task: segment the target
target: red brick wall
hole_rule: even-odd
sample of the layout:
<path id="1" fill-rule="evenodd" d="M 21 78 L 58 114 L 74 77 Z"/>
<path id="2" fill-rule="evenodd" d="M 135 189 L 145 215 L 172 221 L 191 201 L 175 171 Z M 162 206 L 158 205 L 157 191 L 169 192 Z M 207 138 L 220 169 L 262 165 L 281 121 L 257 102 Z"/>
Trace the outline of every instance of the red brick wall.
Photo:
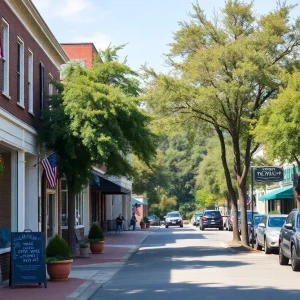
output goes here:
<path id="1" fill-rule="evenodd" d="M 9 153 L 0 153 L 0 154 L 4 161 L 5 168 L 4 173 L 2 178 L 0 178 L 0 227 L 3 227 L 11 229 L 11 154 Z"/>
<path id="2" fill-rule="evenodd" d="M 39 65 L 41 61 L 44 65 L 45 75 L 45 80 L 44 84 L 45 88 L 45 105 L 48 92 L 48 74 L 51 73 L 54 79 L 59 80 L 60 76 L 58 70 L 35 40 L 25 28 L 20 21 L 12 11 L 5 1 L 0 1 L 0 15 L 1 19 L 4 18 L 9 25 L 9 49 L 10 53 L 9 88 L 10 100 L 0 93 L 0 106 L 12 114 L 26 123 L 38 129 L 40 126 L 40 88 Z M 17 104 L 17 38 L 18 36 L 24 41 L 24 102 L 25 110 Z M 28 48 L 32 49 L 33 55 L 33 104 L 33 109 L 35 116 L 34 116 L 28 112 L 28 55 L 29 53 Z M 0 80 L 0 90 L 2 90 L 2 67 L 1 65 Z M 2 31 L 1 29 L 0 37 L 2 41 Z"/>
<path id="3" fill-rule="evenodd" d="M 85 67 L 87 68 L 91 68 L 93 64 L 93 55 L 98 52 L 92 43 L 83 43 L 81 44 L 61 44 L 61 45 L 65 52 L 71 60 L 84 60 L 85 62 Z"/>
<path id="4" fill-rule="evenodd" d="M 10 253 L 3 253 L 5 254 L 0 254 L 0 266 L 1 268 L 0 273 L 2 273 L 2 281 L 8 280 L 9 278 L 10 260 Z"/>

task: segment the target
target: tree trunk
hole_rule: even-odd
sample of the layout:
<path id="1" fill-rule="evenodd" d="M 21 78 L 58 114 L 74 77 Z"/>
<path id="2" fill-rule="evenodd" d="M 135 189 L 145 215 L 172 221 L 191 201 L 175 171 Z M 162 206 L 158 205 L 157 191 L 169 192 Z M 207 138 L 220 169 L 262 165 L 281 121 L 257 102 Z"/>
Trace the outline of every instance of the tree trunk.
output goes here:
<path id="1" fill-rule="evenodd" d="M 75 201 L 74 184 L 74 180 L 70 179 L 72 180 L 68 180 L 68 243 L 71 249 L 71 252 L 73 256 L 76 254 L 76 246 L 75 227 Z"/>
<path id="2" fill-rule="evenodd" d="M 230 194 L 231 203 L 231 207 L 233 215 L 233 241 L 240 241 L 240 238 L 238 230 L 238 211 L 236 193 L 233 187 L 229 169 L 228 167 L 226 155 L 226 147 L 223 134 L 221 129 L 217 126 L 215 126 L 216 131 L 218 135 L 221 147 L 221 156 L 224 173 L 229 194 Z"/>
<path id="3" fill-rule="evenodd" d="M 249 246 L 248 226 L 247 213 L 247 203 L 245 197 L 246 192 L 244 187 L 241 187 L 237 181 L 238 189 L 238 191 L 240 203 L 241 213 L 241 229 L 242 241 L 242 245 L 247 246 Z"/>

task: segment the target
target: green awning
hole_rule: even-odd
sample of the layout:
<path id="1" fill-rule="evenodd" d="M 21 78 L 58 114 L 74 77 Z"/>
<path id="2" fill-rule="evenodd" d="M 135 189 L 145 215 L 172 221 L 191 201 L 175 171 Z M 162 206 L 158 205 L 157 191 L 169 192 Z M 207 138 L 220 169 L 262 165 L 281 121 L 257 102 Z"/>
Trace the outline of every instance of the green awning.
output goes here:
<path id="1" fill-rule="evenodd" d="M 293 191 L 293 187 L 291 186 L 287 186 L 289 187 L 284 187 L 268 193 L 264 195 L 259 197 L 258 200 L 261 201 L 283 199 L 292 199 L 294 198 Z"/>

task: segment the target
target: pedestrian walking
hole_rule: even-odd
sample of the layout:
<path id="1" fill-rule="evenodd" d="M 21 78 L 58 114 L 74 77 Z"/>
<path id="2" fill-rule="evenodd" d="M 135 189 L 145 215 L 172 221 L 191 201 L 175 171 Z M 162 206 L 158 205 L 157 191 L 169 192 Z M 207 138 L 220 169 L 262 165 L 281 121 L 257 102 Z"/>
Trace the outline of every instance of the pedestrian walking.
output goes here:
<path id="1" fill-rule="evenodd" d="M 136 218 L 135 213 L 132 213 L 132 216 L 130 222 L 130 226 L 133 226 L 133 230 L 135 230 L 136 226 L 137 219 Z"/>
<path id="2" fill-rule="evenodd" d="M 118 217 L 116 219 L 117 229 L 117 233 L 121 234 L 120 233 L 122 228 L 122 226 L 124 219 L 121 213 L 120 213 Z"/>

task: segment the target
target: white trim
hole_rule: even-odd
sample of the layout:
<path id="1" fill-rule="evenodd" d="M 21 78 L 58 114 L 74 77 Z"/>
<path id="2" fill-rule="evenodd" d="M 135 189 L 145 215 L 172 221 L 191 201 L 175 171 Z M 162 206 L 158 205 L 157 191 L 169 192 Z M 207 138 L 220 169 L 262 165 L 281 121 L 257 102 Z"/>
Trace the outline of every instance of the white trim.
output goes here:
<path id="1" fill-rule="evenodd" d="M 2 77 L 2 82 L 3 84 L 3 80 L 5 80 L 5 84 L 4 87 L 2 83 L 2 93 L 7 96 L 6 97 L 10 99 L 9 92 L 9 76 L 10 62 L 9 55 L 10 51 L 9 42 L 10 37 L 9 30 L 9 23 L 3 18 L 2 17 L 1 28 L 3 33 L 2 38 L 3 51 L 5 64 L 4 67 L 5 65 L 4 75 L 5 79 L 3 79 Z M 4 31 L 5 33 L 7 29 L 7 36 L 5 35 L 4 37 Z"/>
<path id="2" fill-rule="evenodd" d="M 17 42 L 19 46 L 20 44 L 20 88 L 19 92 L 20 94 L 20 100 L 19 103 L 17 98 L 17 103 L 21 106 L 25 108 L 24 105 L 24 42 L 18 35 L 17 38 Z M 18 73 L 18 70 L 17 71 Z"/>
<path id="3" fill-rule="evenodd" d="M 28 88 L 28 112 L 34 115 L 33 110 L 33 101 L 34 103 L 33 94 L 33 60 L 34 62 L 33 52 L 32 50 L 28 48 L 28 84 L 27 82 Z M 30 83 L 30 88 L 29 86 Z"/>
<path id="4" fill-rule="evenodd" d="M 102 170 L 94 166 L 93 165 L 93 170 L 99 172 L 99 173 L 104 175 L 105 174 L 107 173 L 103 171 Z"/>
<path id="5" fill-rule="evenodd" d="M 38 134 L 37 130 L 32 127 L 28 125 L 24 122 L 14 116 L 1 107 L 0 108 L 0 118 L 1 116 L 15 124 L 21 127 L 25 130 L 37 136 L 38 136 Z"/>
<path id="6" fill-rule="evenodd" d="M 11 247 L 7 247 L 5 248 L 0 248 L 0 255 L 3 254 L 12 252 L 11 251 Z"/>
<path id="7" fill-rule="evenodd" d="M 45 36 L 47 40 L 56 51 L 56 53 L 62 61 L 67 62 L 68 58 L 61 46 L 60 50 L 59 47 L 60 45 L 44 21 L 41 16 L 39 21 L 34 14 L 33 11 L 34 10 L 36 14 L 40 16 L 37 10 L 30 0 L 30 3 L 26 3 L 20 0 L 21 3 L 15 4 L 14 0 L 13 1 L 9 0 L 5 0 L 8 5 L 13 12 L 21 22 L 22 24 L 45 53 L 52 62 L 58 69 L 62 63 L 58 61 L 55 61 L 55 55 L 49 55 L 49 53 L 42 44 L 42 40 L 38 38 L 36 34 L 33 33 L 29 25 L 31 20 L 21 12 L 21 13 L 17 12 L 15 5 L 18 5 L 22 9 L 23 4 L 23 11 L 26 7 L 26 11 L 30 14 L 31 18 L 35 21 L 39 28 Z M 43 28 L 44 27 L 48 28 L 48 32 Z M 28 4 L 31 4 L 30 7 Z"/>

